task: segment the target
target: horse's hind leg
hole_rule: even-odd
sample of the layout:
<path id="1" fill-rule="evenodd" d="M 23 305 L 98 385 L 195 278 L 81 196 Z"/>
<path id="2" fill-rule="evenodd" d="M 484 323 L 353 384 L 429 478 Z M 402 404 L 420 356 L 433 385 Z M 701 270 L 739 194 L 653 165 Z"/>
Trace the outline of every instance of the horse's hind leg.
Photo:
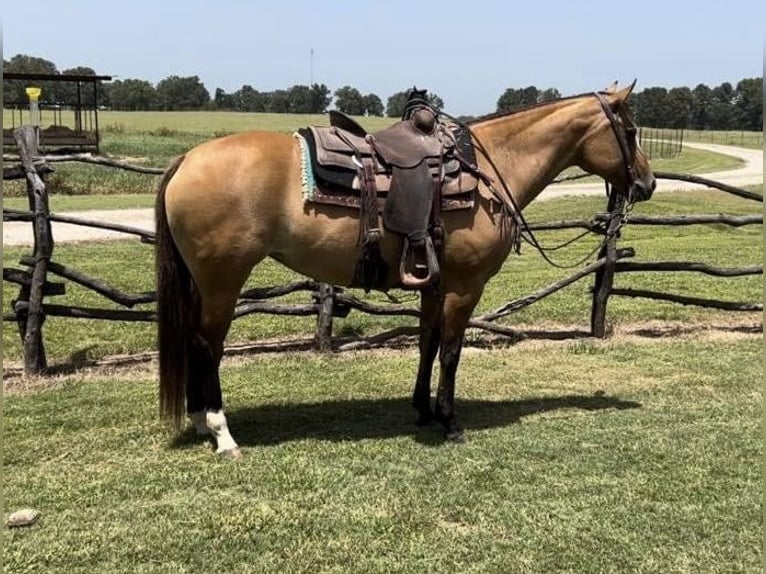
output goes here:
<path id="1" fill-rule="evenodd" d="M 230 326 L 239 293 L 249 273 L 249 269 L 236 273 L 231 267 L 226 274 L 208 274 L 209 277 L 217 277 L 218 281 L 207 281 L 203 278 L 199 281 L 198 286 L 201 299 L 201 312 L 199 332 L 192 338 L 189 360 L 189 374 L 186 391 L 187 397 L 187 412 L 198 433 L 211 433 L 216 441 L 216 453 L 239 459 L 241 453 L 229 430 L 226 418 L 224 414 L 219 372 L 219 367 L 223 352 L 225 338 Z"/>
<path id="2" fill-rule="evenodd" d="M 442 310 L 443 300 L 439 292 L 435 289 L 422 290 L 421 297 L 421 314 L 419 326 L 419 346 L 420 356 L 417 377 L 413 395 L 413 405 L 419 414 L 416 425 L 423 426 L 429 424 L 433 419 L 430 400 L 431 379 L 434 361 L 439 347 L 442 316 Z"/>
<path id="3" fill-rule="evenodd" d="M 217 453 L 236 458 L 240 456 L 238 446 L 229 432 L 226 418 L 223 412 L 223 404 L 219 373 L 219 367 L 223 352 L 223 342 L 229 327 L 236 299 L 232 302 L 217 300 L 211 301 L 203 299 L 200 331 L 193 337 L 189 354 L 189 374 L 187 382 L 187 411 L 192 422 L 200 434 L 209 432 L 216 439 Z"/>

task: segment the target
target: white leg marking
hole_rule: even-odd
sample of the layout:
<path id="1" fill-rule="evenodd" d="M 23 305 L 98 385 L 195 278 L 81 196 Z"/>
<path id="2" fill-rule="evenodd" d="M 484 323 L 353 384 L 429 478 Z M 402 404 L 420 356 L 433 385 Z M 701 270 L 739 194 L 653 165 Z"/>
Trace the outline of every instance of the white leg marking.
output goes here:
<path id="1" fill-rule="evenodd" d="M 217 453 L 229 452 L 234 453 L 238 452 L 238 446 L 231 435 L 229 431 L 225 415 L 222 410 L 218 411 L 208 411 L 206 414 L 206 420 L 207 426 L 217 441 Z"/>
<path id="2" fill-rule="evenodd" d="M 196 411 L 198 412 L 189 413 L 189 418 L 195 428 L 198 435 L 206 435 L 211 433 L 210 429 L 208 427 L 206 420 L 206 411 Z"/>

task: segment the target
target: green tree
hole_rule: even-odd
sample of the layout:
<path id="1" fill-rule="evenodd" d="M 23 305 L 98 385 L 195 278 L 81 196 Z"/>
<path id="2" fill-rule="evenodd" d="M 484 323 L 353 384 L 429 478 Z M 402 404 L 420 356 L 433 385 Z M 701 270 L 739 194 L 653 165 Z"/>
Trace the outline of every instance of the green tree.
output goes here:
<path id="1" fill-rule="evenodd" d="M 291 113 L 300 113 L 307 114 L 312 113 L 316 114 L 325 112 L 331 100 L 330 96 L 330 92 L 326 85 L 313 83 L 311 86 L 301 85 L 295 85 L 288 90 L 290 105 L 289 109 Z"/>
<path id="2" fill-rule="evenodd" d="M 712 99 L 711 90 L 706 84 L 698 84 L 692 91 L 693 102 L 691 116 L 690 127 L 694 129 L 708 129 L 710 126 L 710 111 Z"/>
<path id="3" fill-rule="evenodd" d="M 311 113 L 325 113 L 332 99 L 330 89 L 324 84 L 313 83 L 310 87 L 311 99 Z"/>
<path id="4" fill-rule="evenodd" d="M 285 90 L 276 90 L 266 94 L 266 111 L 273 113 L 290 113 L 290 106 L 289 93 Z"/>
<path id="5" fill-rule="evenodd" d="M 384 115 L 384 107 L 382 101 L 375 93 L 371 93 L 364 96 L 363 99 L 364 113 L 368 116 L 375 116 L 379 117 Z"/>
<path id="6" fill-rule="evenodd" d="M 633 101 L 633 108 L 637 122 L 643 126 L 660 128 L 669 126 L 671 116 L 669 108 L 668 95 L 668 90 L 663 87 L 650 87 L 637 94 Z"/>
<path id="7" fill-rule="evenodd" d="M 213 99 L 216 109 L 225 110 L 231 111 L 236 109 L 236 101 L 234 95 L 226 93 L 222 88 L 216 88 Z"/>
<path id="8" fill-rule="evenodd" d="M 538 103 L 539 91 L 535 86 L 529 86 L 521 89 L 511 88 L 506 89 L 498 99 L 496 106 L 496 112 L 507 112 Z"/>
<path id="9" fill-rule="evenodd" d="M 53 62 L 38 57 L 21 54 L 17 54 L 7 61 L 3 60 L 3 72 L 21 73 L 58 74 L 58 69 Z M 22 81 L 3 79 L 3 103 L 15 103 L 25 105 L 29 102 L 25 90 L 28 84 Z M 35 81 L 35 85 L 42 88 L 40 101 L 54 103 L 59 101 L 58 93 L 60 84 L 47 81 Z"/>
<path id="10" fill-rule="evenodd" d="M 441 97 L 434 93 L 429 92 L 427 97 L 429 105 L 434 108 L 437 112 L 443 110 L 444 106 L 444 102 Z"/>
<path id="11" fill-rule="evenodd" d="M 547 89 L 540 91 L 538 95 L 538 102 L 544 102 L 553 101 L 561 98 L 561 94 L 558 89 L 554 88 L 547 88 Z"/>
<path id="12" fill-rule="evenodd" d="M 240 111 L 255 113 L 267 111 L 267 107 L 269 102 L 269 95 L 256 90 L 250 85 L 243 85 L 239 90 L 232 95 L 233 101 L 233 109 Z"/>
<path id="13" fill-rule="evenodd" d="M 734 129 L 735 121 L 736 117 L 734 104 L 736 95 L 733 87 L 729 82 L 725 82 L 711 90 L 711 123 L 710 128 L 720 130 Z"/>
<path id="14" fill-rule="evenodd" d="M 334 94 L 335 98 L 335 107 L 341 112 L 353 115 L 363 115 L 365 112 L 365 105 L 364 98 L 357 88 L 346 85 L 336 90 Z"/>
<path id="15" fill-rule="evenodd" d="M 386 109 L 386 117 L 401 117 L 404 111 L 405 106 L 409 96 L 409 90 L 393 93 L 387 100 Z"/>
<path id="16" fill-rule="evenodd" d="M 200 109 L 204 107 L 206 103 L 210 101 L 210 95 L 198 76 L 179 77 L 175 75 L 171 75 L 158 83 L 156 88 L 158 103 L 161 109 L 166 110 L 191 110 Z"/>
<path id="17" fill-rule="evenodd" d="M 289 103 L 289 112 L 292 113 L 304 114 L 311 113 L 312 109 L 311 92 L 309 86 L 303 85 L 294 85 L 287 90 Z"/>
<path id="18" fill-rule="evenodd" d="M 676 128 L 686 128 L 691 124 L 692 112 L 694 104 L 694 96 L 691 90 L 687 87 L 677 87 L 669 90 L 667 95 L 668 113 L 667 124 L 663 127 Z"/>
<path id="19" fill-rule="evenodd" d="M 741 80 L 736 87 L 735 107 L 736 111 L 736 124 L 739 129 L 757 131 L 763 130 L 763 77 L 757 78 L 749 78 Z"/>
<path id="20" fill-rule="evenodd" d="M 150 110 L 156 108 L 157 96 L 155 88 L 146 80 L 134 79 L 128 79 L 124 80 L 116 80 L 107 85 L 108 98 L 111 106 L 114 110 L 135 111 L 141 111 Z"/>

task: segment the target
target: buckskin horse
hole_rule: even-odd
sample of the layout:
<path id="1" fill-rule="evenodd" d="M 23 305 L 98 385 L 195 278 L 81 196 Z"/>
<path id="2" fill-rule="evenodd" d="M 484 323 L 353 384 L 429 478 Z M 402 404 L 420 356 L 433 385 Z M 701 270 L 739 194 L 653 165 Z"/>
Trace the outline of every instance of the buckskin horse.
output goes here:
<path id="1" fill-rule="evenodd" d="M 365 225 L 365 215 L 342 205 L 317 203 L 306 199 L 309 158 L 304 139 L 295 134 L 255 131 L 213 139 L 197 146 L 168 166 L 159 186 L 156 205 L 156 251 L 160 411 L 179 428 L 185 410 L 198 433 L 214 435 L 218 453 L 236 458 L 242 455 L 227 426 L 220 385 L 219 362 L 240 291 L 254 266 L 268 256 L 303 275 L 337 286 L 358 285 L 360 261 L 373 231 L 377 254 L 389 271 L 377 278 L 374 289 L 401 287 L 404 275 L 403 234 L 388 231 L 375 217 Z M 514 246 L 523 210 L 563 169 L 574 165 L 601 177 L 631 202 L 649 200 L 657 181 L 636 140 L 636 131 L 627 103 L 633 85 L 545 102 L 515 111 L 489 115 L 469 123 L 466 128 L 476 161 L 473 166 L 461 155 L 461 173 L 475 176 L 479 181 L 469 208 L 442 210 L 436 223 L 441 235 L 435 238 L 438 257 L 437 281 L 421 286 L 420 356 L 413 396 L 418 425 L 436 421 L 444 426 L 446 439 L 460 440 L 463 434 L 454 409 L 455 380 L 466 325 L 489 279 L 497 273 Z M 397 141 L 397 134 L 367 137 L 360 126 L 345 126 L 341 117 L 332 131 L 346 141 L 357 169 L 355 185 L 362 179 L 377 180 L 379 187 L 397 187 L 386 174 L 385 147 L 415 141 L 409 136 Z M 450 158 L 442 158 L 416 176 L 444 183 Z M 433 408 L 431 404 L 431 372 L 438 353 L 441 374 Z M 430 152 L 402 150 L 417 162 Z M 354 150 L 355 142 L 370 142 L 370 149 Z M 431 275 L 431 266 L 426 269 L 415 281 Z M 446 207 L 448 191 L 440 199 Z M 314 136 L 329 138 L 328 132 Z"/>

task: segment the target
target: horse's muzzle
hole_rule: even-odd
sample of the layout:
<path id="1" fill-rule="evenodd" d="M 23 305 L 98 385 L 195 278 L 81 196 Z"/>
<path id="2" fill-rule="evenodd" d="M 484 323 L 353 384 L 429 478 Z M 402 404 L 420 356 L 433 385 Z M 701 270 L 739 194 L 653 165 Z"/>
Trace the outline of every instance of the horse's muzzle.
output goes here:
<path id="1" fill-rule="evenodd" d="M 650 176 L 649 178 L 643 179 L 636 179 L 633 184 L 632 195 L 633 200 L 637 202 L 641 202 L 649 200 L 657 186 L 657 182 L 655 176 Z"/>

